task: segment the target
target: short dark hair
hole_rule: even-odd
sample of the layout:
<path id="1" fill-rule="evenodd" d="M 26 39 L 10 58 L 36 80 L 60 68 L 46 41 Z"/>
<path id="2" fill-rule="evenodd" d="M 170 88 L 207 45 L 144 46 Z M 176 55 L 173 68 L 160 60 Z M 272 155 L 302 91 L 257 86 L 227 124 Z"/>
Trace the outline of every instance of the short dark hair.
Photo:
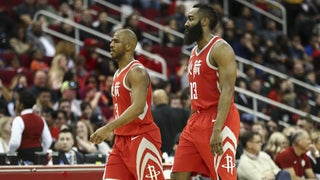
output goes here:
<path id="1" fill-rule="evenodd" d="M 201 18 L 208 18 L 210 22 L 209 25 L 210 29 L 213 30 L 216 26 L 218 22 L 218 15 L 214 9 L 210 6 L 206 4 L 204 4 L 198 3 L 200 4 L 196 4 L 192 7 L 195 8 L 199 8 L 198 13 L 199 11 L 200 17 Z"/>
<path id="2" fill-rule="evenodd" d="M 243 147 L 246 147 L 247 146 L 247 142 L 251 141 L 255 135 L 257 135 L 261 137 L 261 135 L 259 133 L 250 131 L 245 131 L 247 132 L 244 132 L 240 138 L 241 143 Z"/>
<path id="3" fill-rule="evenodd" d="M 20 92 L 19 95 L 19 102 L 24 105 L 22 106 L 26 109 L 32 108 L 36 103 L 36 99 L 35 95 L 31 93 L 31 92 L 27 90 L 24 90 Z"/>
<path id="4" fill-rule="evenodd" d="M 63 115 L 67 121 L 68 118 L 67 113 L 65 110 L 59 109 L 54 112 L 56 112 L 56 116 L 57 118 L 59 113 L 63 114 Z"/>

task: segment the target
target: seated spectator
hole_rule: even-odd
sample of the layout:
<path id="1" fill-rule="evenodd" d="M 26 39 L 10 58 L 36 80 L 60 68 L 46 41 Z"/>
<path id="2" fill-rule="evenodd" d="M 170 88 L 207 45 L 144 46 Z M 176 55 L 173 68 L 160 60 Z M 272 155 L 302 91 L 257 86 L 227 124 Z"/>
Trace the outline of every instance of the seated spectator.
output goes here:
<path id="1" fill-rule="evenodd" d="M 106 11 L 103 11 L 99 12 L 96 22 L 95 20 L 92 25 L 94 29 L 104 34 L 111 35 L 111 32 L 113 25 L 114 24 L 110 24 L 107 19 L 108 17 L 108 13 Z"/>
<path id="2" fill-rule="evenodd" d="M 43 108 L 49 107 L 51 108 L 53 107 L 51 99 L 51 96 L 50 89 L 46 88 L 43 88 L 40 92 L 36 100 L 36 104 L 40 109 L 42 112 Z"/>
<path id="3" fill-rule="evenodd" d="M 85 58 L 85 67 L 87 71 L 91 72 L 95 72 L 97 69 L 98 58 L 99 56 L 96 51 L 97 45 L 98 47 L 98 42 L 96 39 L 92 38 L 88 38 L 84 40 L 84 45 L 81 49 L 79 53 L 81 55 Z"/>
<path id="4" fill-rule="evenodd" d="M 65 111 L 67 116 L 66 115 L 67 124 L 71 126 L 73 128 L 75 128 L 80 116 L 77 116 L 72 109 L 72 104 L 70 100 L 66 99 L 60 99 L 58 103 L 58 107 L 57 110 L 63 110 Z"/>
<path id="5" fill-rule="evenodd" d="M 56 127 L 60 130 L 61 130 L 65 127 L 68 126 L 67 112 L 65 110 L 59 109 L 55 111 L 56 113 L 56 118 L 55 123 L 54 123 Z"/>
<path id="6" fill-rule="evenodd" d="M 174 18 L 170 18 L 168 21 L 166 27 L 165 25 L 164 33 L 162 41 L 163 46 L 167 47 L 176 46 L 181 46 L 183 44 L 183 40 L 182 38 L 175 35 L 170 32 L 169 30 L 174 31 L 178 31 L 178 27 L 177 20 Z"/>
<path id="7" fill-rule="evenodd" d="M 9 144 L 11 132 L 11 126 L 13 118 L 8 116 L 5 116 L 0 118 L 0 153 L 5 153 L 9 152 Z"/>
<path id="8" fill-rule="evenodd" d="M 49 69 L 48 75 L 48 79 L 49 85 L 52 89 L 56 91 L 60 89 L 63 82 L 63 78 L 68 69 L 67 65 L 68 61 L 65 55 L 63 54 L 57 54 L 53 59 L 51 65 Z"/>
<path id="9" fill-rule="evenodd" d="M 99 102 L 101 98 L 102 94 L 102 92 L 100 91 L 98 91 L 97 87 L 94 85 L 88 85 L 86 88 L 85 96 L 83 100 L 83 101 L 88 102 L 89 102 L 92 108 L 94 114 L 101 114 L 101 109 L 98 105 Z"/>
<path id="10" fill-rule="evenodd" d="M 300 116 L 298 119 L 296 124 L 299 128 L 303 129 L 308 132 L 312 132 L 314 128 L 313 120 L 312 120 L 310 116 Z"/>
<path id="11" fill-rule="evenodd" d="M 23 27 L 19 26 L 17 27 L 13 30 L 17 32 L 14 32 L 14 36 L 13 37 L 9 39 L 10 46 L 13 48 L 14 52 L 18 54 L 19 55 L 25 54 L 29 52 L 32 48 L 32 44 L 26 42 L 26 29 Z"/>
<path id="12" fill-rule="evenodd" d="M 93 129 L 89 121 L 85 121 L 81 120 L 82 121 L 78 121 L 76 127 L 76 139 L 77 141 L 76 146 L 79 152 L 86 154 L 97 152 L 98 149 L 97 148 L 94 144 L 89 141 L 90 135 L 93 134 Z"/>
<path id="13" fill-rule="evenodd" d="M 80 109 L 80 105 L 82 101 L 82 100 L 77 99 L 78 84 L 74 81 L 64 81 L 60 89 L 61 94 L 61 98 L 60 100 L 64 99 L 69 101 L 70 105 L 71 105 L 71 109 L 67 111 L 68 113 L 69 119 L 71 116 L 75 116 L 71 118 L 73 119 L 76 120 L 76 119 L 80 118 L 82 113 Z M 59 103 L 53 107 L 57 107 Z M 70 114 L 74 114 L 72 115 Z"/>
<path id="14" fill-rule="evenodd" d="M 313 115 L 320 117 L 320 93 L 317 93 L 316 95 L 315 104 L 312 108 L 310 113 Z"/>
<path id="15" fill-rule="evenodd" d="M 283 150 L 289 146 L 289 141 L 285 135 L 283 133 L 279 132 L 275 132 L 271 134 L 268 140 L 264 149 L 263 150 L 270 155 L 273 160 L 275 160 L 275 157 Z"/>
<path id="16" fill-rule="evenodd" d="M 310 136 L 312 145 L 311 143 L 310 149 L 307 153 L 307 154 L 311 160 L 312 168 L 317 178 L 320 179 L 320 152 L 319 154 L 320 148 L 320 132 L 318 129 L 317 131 L 311 132 Z"/>
<path id="17" fill-rule="evenodd" d="M 254 132 L 246 131 L 241 137 L 241 141 L 244 148 L 244 152 L 241 156 L 237 166 L 238 180 L 260 180 L 265 179 L 272 180 L 270 179 L 283 180 L 290 180 L 290 175 L 287 173 L 281 171 L 281 170 L 274 162 L 267 153 L 261 151 L 262 143 L 262 138 L 260 134 Z"/>
<path id="18" fill-rule="evenodd" d="M 52 138 L 49 130 L 44 119 L 32 112 L 32 108 L 36 102 L 36 98 L 28 91 L 26 90 L 19 93 L 19 99 L 16 105 L 17 110 L 20 115 L 15 117 L 12 124 L 12 128 L 10 140 L 9 145 L 9 152 L 18 152 L 18 158 L 22 160 L 26 164 L 33 163 L 35 159 L 35 152 L 46 152 L 50 147 L 52 143 Z"/>
<path id="19" fill-rule="evenodd" d="M 48 84 L 48 77 L 46 72 L 42 70 L 37 70 L 34 74 L 32 85 L 29 89 L 33 95 L 38 96 L 43 88 L 49 88 L 47 82 Z M 50 90 L 51 92 L 52 101 L 55 102 L 57 99 L 57 94 L 52 90 Z"/>
<path id="20" fill-rule="evenodd" d="M 67 61 L 67 67 L 68 69 L 72 69 L 75 68 L 75 64 L 74 60 L 75 60 L 76 49 L 76 45 L 74 43 L 64 40 L 60 40 L 56 45 L 56 54 L 55 56 L 61 55 L 65 56 L 65 57 Z M 54 61 L 54 57 L 52 61 Z M 64 68 L 63 65 L 62 67 Z M 53 65 L 52 63 L 51 65 Z"/>
<path id="21" fill-rule="evenodd" d="M 269 133 L 268 132 L 264 121 L 257 121 L 253 123 L 251 128 L 252 130 L 252 132 L 257 132 L 259 135 L 260 133 L 260 135 L 262 139 L 262 147 L 263 149 L 269 136 Z"/>
<path id="22" fill-rule="evenodd" d="M 36 49 L 32 51 L 31 55 L 31 59 L 30 70 L 34 72 L 38 70 L 42 70 L 46 72 L 48 72 L 49 68 L 49 65 L 44 61 L 44 57 L 42 51 L 38 49 Z"/>
<path id="23" fill-rule="evenodd" d="M 54 7 L 50 4 L 49 0 L 37 0 L 36 4 L 35 5 L 35 6 L 38 11 L 40 10 L 44 10 L 51 13 L 56 14 L 56 11 Z M 54 19 L 49 17 L 41 16 L 39 19 L 41 22 L 47 25 L 50 25 L 54 23 Z"/>
<path id="24" fill-rule="evenodd" d="M 89 118 L 91 118 L 93 114 L 93 110 L 89 102 L 85 102 L 85 101 L 81 103 L 80 106 L 82 112 L 82 116 L 80 118 L 81 120 L 85 120 L 86 121 L 91 119 Z"/>
<path id="25" fill-rule="evenodd" d="M 159 73 L 162 73 L 162 66 L 160 62 L 150 57 L 143 54 L 138 54 L 140 55 L 137 55 L 136 59 L 140 61 L 146 68 L 150 69 Z M 151 40 L 147 39 L 143 39 L 141 42 L 141 46 L 144 51 L 151 53 L 152 45 L 153 44 Z M 157 56 L 159 56 L 158 54 Z"/>
<path id="26" fill-rule="evenodd" d="M 52 140 L 53 138 L 53 143 L 58 139 L 58 135 L 60 130 L 56 125 L 57 114 L 53 109 L 49 107 L 46 107 L 42 109 L 42 114 L 41 114 L 42 116 L 45 120 L 48 126 L 49 130 L 51 134 Z"/>
<path id="27" fill-rule="evenodd" d="M 54 150 L 59 152 L 59 164 L 83 164 L 84 162 L 84 156 L 82 153 L 78 152 L 76 147 L 75 146 L 75 139 L 73 134 L 71 130 L 67 129 L 64 129 L 60 131 L 57 141 L 55 144 L 55 146 Z M 76 162 L 73 162 L 71 157 L 74 155 L 75 153 L 76 158 Z"/>
<path id="28" fill-rule="evenodd" d="M 281 168 L 286 171 L 290 173 L 291 179 L 310 179 L 316 180 L 316 177 L 312 169 L 312 166 L 309 158 L 306 153 L 309 149 L 311 142 L 309 134 L 304 130 L 299 130 L 295 132 L 294 132 L 290 139 L 291 146 L 290 146 L 278 154 L 275 160 L 276 164 Z"/>
<path id="29" fill-rule="evenodd" d="M 41 51 L 43 54 L 44 55 L 48 57 L 53 57 L 55 54 L 55 44 L 51 36 L 45 34 L 42 30 L 42 25 L 40 22 L 36 22 L 32 24 L 32 29 L 29 33 L 28 31 L 26 37 L 26 41 L 27 43 L 31 43 L 33 44 L 33 48 Z"/>

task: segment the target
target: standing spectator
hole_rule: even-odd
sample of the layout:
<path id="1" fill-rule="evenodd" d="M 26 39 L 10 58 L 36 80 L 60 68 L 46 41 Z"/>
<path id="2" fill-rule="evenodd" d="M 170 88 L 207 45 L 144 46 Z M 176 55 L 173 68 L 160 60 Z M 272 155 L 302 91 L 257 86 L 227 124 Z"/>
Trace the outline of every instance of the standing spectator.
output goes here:
<path id="1" fill-rule="evenodd" d="M 309 158 L 306 154 L 306 153 L 309 149 L 311 142 L 309 134 L 304 130 L 299 130 L 295 132 L 294 132 L 292 136 L 290 138 L 291 146 L 279 153 L 275 160 L 276 164 L 282 169 L 289 172 L 291 176 L 291 179 L 304 179 L 302 178 L 311 179 L 316 179 L 316 177 L 312 169 L 312 166 Z"/>
<path id="2" fill-rule="evenodd" d="M 18 158 L 23 160 L 27 165 L 27 162 L 34 162 L 35 156 L 35 152 L 46 152 L 50 147 L 52 142 L 52 138 L 50 132 L 46 123 L 44 119 L 32 112 L 32 109 L 31 109 L 36 102 L 35 96 L 28 91 L 22 91 L 19 95 L 19 100 L 16 106 L 18 112 L 20 112 L 20 115 L 14 118 L 12 125 L 11 137 L 9 144 L 9 152 L 18 152 Z"/>
<path id="3" fill-rule="evenodd" d="M 310 149 L 307 153 L 307 154 L 311 160 L 312 167 L 313 171 L 319 180 L 320 178 L 320 152 L 319 154 L 320 148 L 320 131 L 319 130 L 311 132 L 310 136 L 312 145 L 311 143 Z"/>
<path id="4" fill-rule="evenodd" d="M 160 129 L 161 134 L 162 144 L 161 149 L 162 153 L 166 152 L 169 156 L 173 155 L 173 152 L 174 140 L 178 133 L 181 133 L 187 122 L 189 115 L 187 111 L 181 108 L 173 108 L 169 106 L 169 98 L 165 91 L 162 89 L 158 89 L 153 92 L 153 101 L 154 109 L 152 110 L 152 114 L 155 122 Z"/>
<path id="5" fill-rule="evenodd" d="M 159 129 L 153 121 L 151 109 L 152 92 L 150 78 L 146 70 L 139 61 L 134 60 L 134 52 L 138 41 L 134 32 L 128 29 L 121 29 L 114 34 L 110 46 L 112 58 L 117 60 L 119 67 L 114 76 L 112 92 L 114 107 L 114 115 L 115 119 L 97 130 L 91 137 L 90 141 L 98 145 L 107 138 L 113 131 L 116 136 L 115 142 L 112 151 L 109 156 L 103 178 L 106 179 L 146 179 L 147 175 L 160 180 L 164 180 L 164 177 L 162 168 L 160 150 L 161 142 L 161 138 Z M 150 170 L 149 166 L 153 166 L 152 170 Z"/>
<path id="6" fill-rule="evenodd" d="M 189 45 L 196 42 L 196 46 L 192 50 L 189 62 L 189 84 L 192 112 L 187 124 L 180 136 L 179 143 L 175 156 L 173 167 L 172 179 L 189 179 L 193 171 L 194 172 L 200 173 L 213 179 L 220 179 L 236 180 L 237 176 L 236 172 L 235 157 L 240 126 L 240 118 L 238 110 L 234 103 L 234 91 L 237 74 L 237 66 L 234 51 L 228 43 L 219 37 L 212 34 L 211 33 L 218 23 L 218 18 L 216 13 L 213 8 L 207 5 L 197 4 L 188 12 L 188 19 L 185 25 L 185 43 Z M 224 164 L 229 164 L 231 168 L 224 168 Z"/>
<path id="7" fill-rule="evenodd" d="M 238 180 L 260 180 L 264 179 L 269 180 L 273 179 L 278 180 L 290 180 L 290 176 L 287 172 L 285 177 L 283 176 L 281 170 L 275 163 L 268 154 L 261 150 L 262 146 L 262 139 L 260 134 L 248 131 L 244 133 L 241 137 L 241 141 L 244 148 L 244 152 L 241 156 L 237 166 Z"/>
<path id="8" fill-rule="evenodd" d="M 5 153 L 9 152 L 9 144 L 11 133 L 12 119 L 14 118 L 7 116 L 5 116 L 0 118 L 0 153 Z"/>

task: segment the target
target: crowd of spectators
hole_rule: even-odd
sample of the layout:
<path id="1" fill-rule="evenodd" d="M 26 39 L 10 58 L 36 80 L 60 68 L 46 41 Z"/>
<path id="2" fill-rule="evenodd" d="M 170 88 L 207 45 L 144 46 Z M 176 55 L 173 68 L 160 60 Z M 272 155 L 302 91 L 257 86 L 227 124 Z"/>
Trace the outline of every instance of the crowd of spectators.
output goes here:
<path id="1" fill-rule="evenodd" d="M 103 146 L 92 146 L 88 141 L 91 132 L 97 128 L 112 120 L 112 111 L 111 84 L 116 65 L 115 61 L 97 53 L 96 48 L 108 49 L 109 43 L 99 36 L 80 30 L 78 39 L 83 42 L 83 46 L 76 46 L 72 43 L 45 33 L 42 28 L 46 26 L 67 36 L 74 38 L 76 34 L 75 28 L 66 22 L 62 22 L 43 16 L 33 19 L 37 10 L 45 10 L 109 36 L 118 28 L 131 28 L 137 35 L 140 48 L 164 58 L 167 63 L 168 81 L 152 77 L 153 89 L 163 89 L 170 100 L 164 104 L 186 110 L 191 106 L 188 102 L 187 61 L 188 55 L 182 53 L 183 40 L 171 34 L 169 30 L 174 30 L 183 33 L 186 19 L 187 1 L 151 1 L 143 0 L 125 1 L 109 1 L 117 5 L 129 5 L 133 11 L 126 16 L 123 24 L 114 24 L 107 20 L 108 16 L 120 20 L 121 14 L 89 1 L 86 8 L 82 0 L 67 1 L 29 0 L 22 1 L 10 7 L 0 6 L 0 18 L 4 24 L 0 28 L 0 73 L 1 77 L 0 86 L 0 136 L 0 152 L 8 152 L 11 131 L 8 126 L 19 113 L 15 109 L 20 93 L 27 89 L 36 97 L 36 103 L 32 109 L 44 118 L 49 128 L 54 143 L 51 148 L 61 148 L 66 141 L 72 145 L 66 152 L 76 147 L 80 153 L 109 152 L 112 147 L 112 136 Z M 205 1 L 211 4 L 219 14 L 220 22 L 214 33 L 224 38 L 233 48 L 236 55 L 277 71 L 318 88 L 320 84 L 320 42 L 319 19 L 320 5 L 318 1 L 299 0 L 295 1 L 283 0 L 278 2 L 285 6 L 287 13 L 287 35 L 282 30 L 282 26 L 272 19 L 265 17 L 253 10 L 236 2 L 230 1 L 229 14 L 224 14 L 222 0 Z M 243 144 L 239 143 L 239 160 L 244 148 L 248 148 L 252 137 L 261 139 L 262 149 L 274 160 L 276 155 L 289 144 L 289 138 L 296 129 L 311 125 L 307 132 L 319 132 L 319 123 L 312 121 L 308 115 L 320 116 L 320 93 L 308 90 L 293 83 L 292 79 L 282 79 L 245 64 L 243 72 L 239 71 L 237 86 L 305 112 L 307 116 L 303 117 L 293 113 L 262 102 L 258 102 L 258 111 L 270 116 L 271 120 L 255 122 L 252 114 L 241 112 L 242 131 L 258 132 L 261 137 L 257 137 L 253 133 Z M 160 43 L 145 38 L 142 32 L 154 33 L 154 29 L 138 20 L 142 16 L 164 25 L 164 32 Z M 163 72 L 161 64 L 137 52 L 136 58 L 149 68 L 157 72 Z M 255 6 L 282 18 L 277 8 L 262 0 L 250 0 Z M 253 98 L 236 92 L 235 103 L 253 109 L 254 103 Z M 319 150 L 319 136 L 311 135 L 311 143 Z M 68 128 L 76 138 L 69 139 Z M 177 137 L 176 131 L 171 137 Z M 168 154 L 175 154 L 170 150 Z M 312 162 L 317 162 L 315 157 Z"/>

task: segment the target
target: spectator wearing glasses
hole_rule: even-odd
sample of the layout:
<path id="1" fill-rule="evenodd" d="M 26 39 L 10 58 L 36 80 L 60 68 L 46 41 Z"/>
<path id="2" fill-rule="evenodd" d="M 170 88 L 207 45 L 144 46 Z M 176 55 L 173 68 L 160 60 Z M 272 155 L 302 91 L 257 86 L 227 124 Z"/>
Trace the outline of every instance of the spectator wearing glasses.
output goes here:
<path id="1" fill-rule="evenodd" d="M 280 180 L 285 180 L 290 179 L 290 175 L 287 173 L 282 171 L 274 162 L 268 154 L 261 150 L 263 141 L 262 142 L 262 137 L 259 133 L 247 131 L 241 137 L 241 141 L 244 148 L 244 152 L 241 156 L 237 168 L 238 176 L 238 180 L 255 180 L 259 179 L 260 180 L 264 179 L 269 180 L 273 179 Z"/>

